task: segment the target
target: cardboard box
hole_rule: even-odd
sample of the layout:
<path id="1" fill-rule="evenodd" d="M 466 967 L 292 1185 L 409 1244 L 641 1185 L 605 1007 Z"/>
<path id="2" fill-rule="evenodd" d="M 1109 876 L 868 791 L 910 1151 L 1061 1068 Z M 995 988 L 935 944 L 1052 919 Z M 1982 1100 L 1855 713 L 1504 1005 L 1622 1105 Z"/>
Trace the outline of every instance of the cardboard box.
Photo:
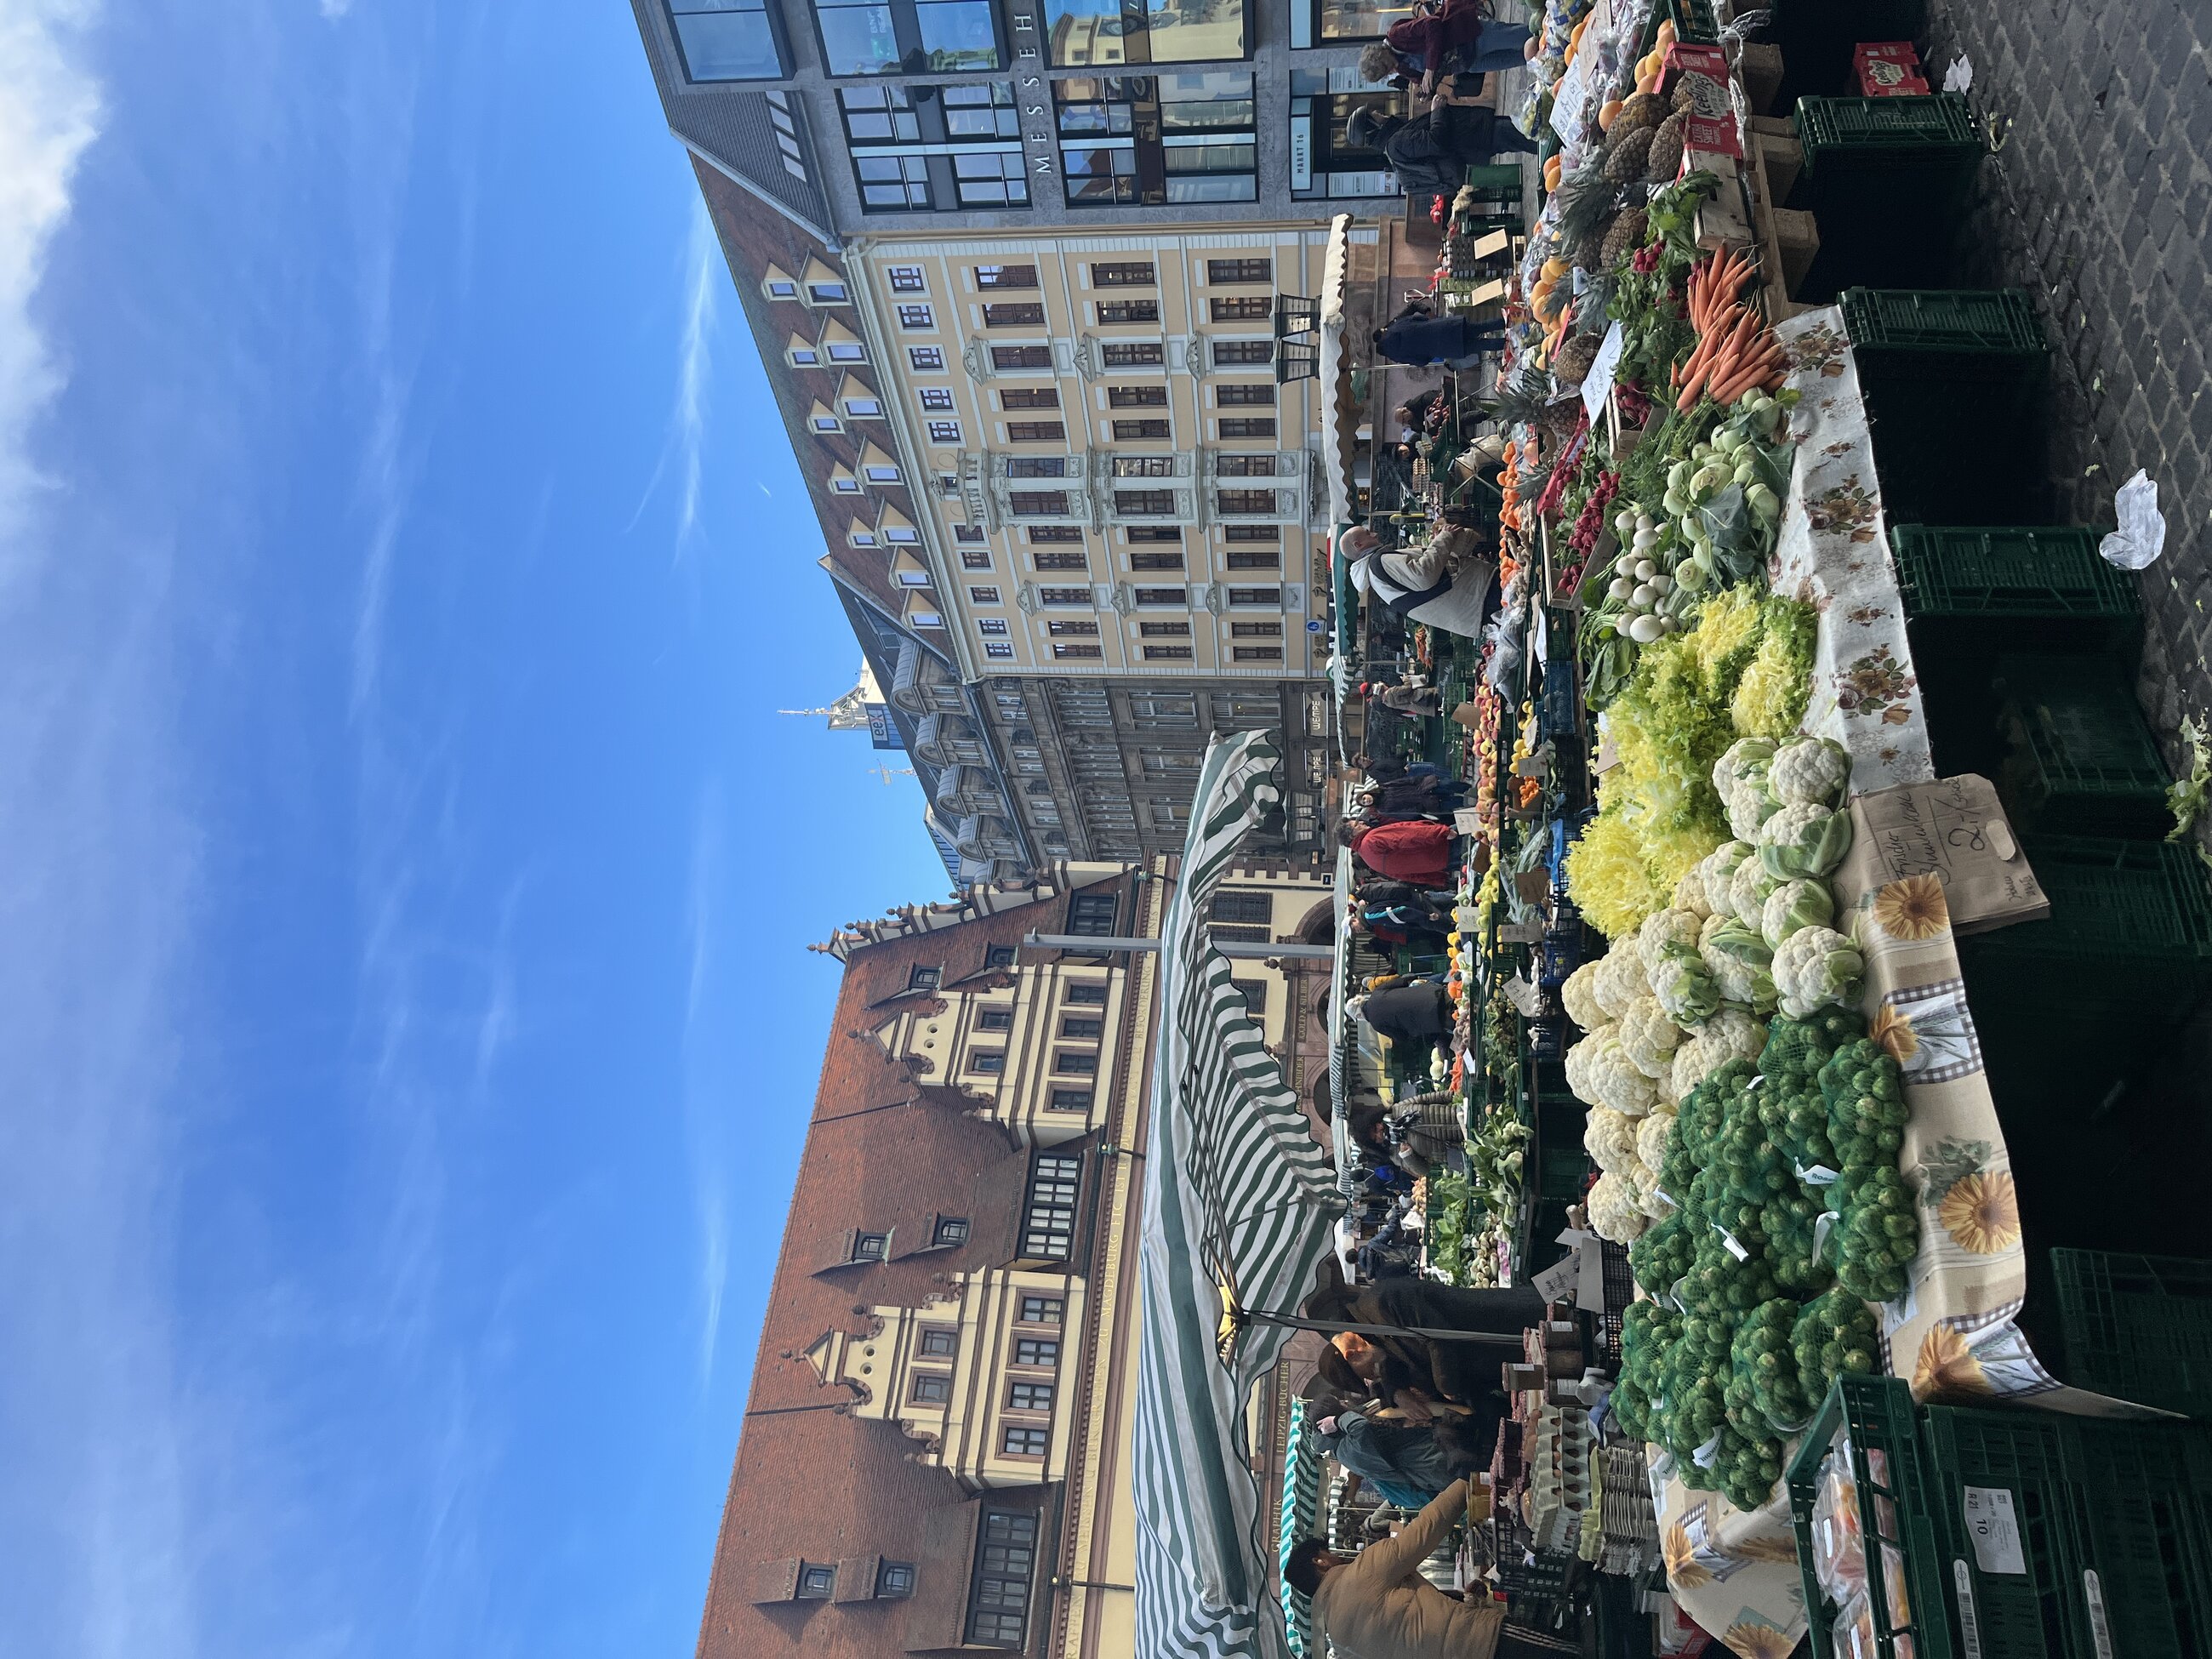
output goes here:
<path id="1" fill-rule="evenodd" d="M 1682 131 L 1686 169 L 1694 169 L 1704 163 L 1691 157 L 1723 156 L 1739 160 L 1745 155 L 1741 133 L 1733 114 L 1712 116 L 1693 114 L 1685 117 Z"/>
<path id="2" fill-rule="evenodd" d="M 1855 46 L 1853 61 L 1863 96 L 1923 94 L 1929 91 L 1917 51 L 1910 41 L 1863 42 Z"/>

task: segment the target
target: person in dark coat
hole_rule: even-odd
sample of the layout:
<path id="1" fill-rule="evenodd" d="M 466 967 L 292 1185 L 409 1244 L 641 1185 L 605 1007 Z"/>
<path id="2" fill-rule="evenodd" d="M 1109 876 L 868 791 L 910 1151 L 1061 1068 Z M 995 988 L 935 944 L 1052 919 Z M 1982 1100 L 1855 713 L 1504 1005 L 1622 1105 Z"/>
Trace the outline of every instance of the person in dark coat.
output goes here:
<path id="1" fill-rule="evenodd" d="M 1456 896 L 1449 890 L 1424 890 L 1404 882 L 1377 877 L 1364 883 L 1357 890 L 1356 896 L 1364 903 L 1382 906 L 1424 901 L 1443 905 L 1453 903 Z"/>
<path id="2" fill-rule="evenodd" d="M 1449 813 L 1462 805 L 1468 788 L 1464 781 L 1431 774 L 1391 780 L 1374 786 L 1370 799 L 1376 815 L 1428 812 Z"/>
<path id="3" fill-rule="evenodd" d="M 1502 1389 L 1502 1367 L 1525 1357 L 1518 1333 L 1540 1323 L 1546 1311 L 1542 1297 L 1529 1286 L 1482 1290 L 1445 1286 L 1424 1279 L 1395 1279 L 1368 1285 L 1326 1287 L 1309 1296 L 1303 1310 L 1308 1319 L 1352 1325 L 1495 1333 L 1498 1340 L 1481 1341 L 1341 1331 L 1331 1339 L 1331 1346 L 1348 1369 L 1383 1401 L 1416 1415 L 1439 1400 L 1468 1407 L 1475 1418 L 1476 1445 L 1494 1443 L 1496 1423 L 1510 1410 Z M 1484 1419 L 1488 1419 L 1488 1435 L 1480 1433 Z"/>
<path id="4" fill-rule="evenodd" d="M 1381 150 L 1403 191 L 1455 195 L 1468 167 L 1485 165 L 1498 154 L 1534 153 L 1537 144 L 1485 106 L 1461 101 L 1442 91 L 1425 115 L 1410 118 L 1385 115 L 1366 106 L 1355 111 L 1346 124 L 1346 137 L 1351 147 Z"/>
<path id="5" fill-rule="evenodd" d="M 1474 1472 L 1470 1459 L 1452 1456 L 1439 1446 L 1432 1428 L 1372 1420 L 1360 1407 L 1361 1401 L 1324 1393 L 1310 1402 L 1307 1417 L 1325 1449 L 1346 1469 L 1376 1485 L 1390 1502 L 1407 1508 L 1402 1493 L 1418 1494 L 1417 1509 L 1462 1475 Z"/>
<path id="6" fill-rule="evenodd" d="M 1347 823 L 1341 826 L 1346 842 L 1358 860 L 1375 872 L 1437 890 L 1452 888 L 1455 879 L 1449 866 L 1454 832 L 1442 823 L 1407 823 L 1371 828 Z"/>
<path id="7" fill-rule="evenodd" d="M 1420 368 L 1437 364 L 1461 365 L 1481 354 L 1502 349 L 1505 333 L 1502 321 L 1482 325 L 1462 313 L 1433 316 L 1419 307 L 1409 306 L 1372 337 L 1374 352 L 1390 361 Z"/>
<path id="8" fill-rule="evenodd" d="M 1441 986 L 1424 980 L 1407 982 L 1386 981 L 1382 988 L 1363 997 L 1354 1006 L 1355 1014 L 1377 1033 L 1402 1046 L 1417 1049 L 1431 1047 L 1452 1030 L 1451 1000 Z"/>
<path id="9" fill-rule="evenodd" d="M 1532 55 L 1530 31 L 1525 24 L 1493 21 L 1480 0 L 1449 0 L 1436 12 L 1404 18 L 1387 30 L 1384 41 L 1401 70 L 1420 76 L 1420 90 L 1433 91 L 1440 76 L 1458 71 L 1477 73 L 1515 69 Z M 1362 69 L 1385 67 L 1371 47 L 1362 55 Z"/>

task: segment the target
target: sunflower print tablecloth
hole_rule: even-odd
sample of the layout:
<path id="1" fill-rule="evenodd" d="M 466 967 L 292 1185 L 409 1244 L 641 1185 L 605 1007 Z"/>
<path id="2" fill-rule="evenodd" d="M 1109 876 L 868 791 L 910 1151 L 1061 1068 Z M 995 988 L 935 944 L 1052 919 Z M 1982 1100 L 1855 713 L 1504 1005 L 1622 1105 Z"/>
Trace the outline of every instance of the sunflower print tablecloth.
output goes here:
<path id="1" fill-rule="evenodd" d="M 1899 1163 L 1919 1208 L 1923 1235 L 1904 1297 L 1881 1309 L 1885 1367 L 1911 1382 L 1916 1396 L 1964 1402 L 2036 1395 L 2039 1405 L 2096 1415 L 2131 1413 L 2119 1402 L 2063 1387 L 2039 1362 L 2014 1322 L 2025 1291 L 2025 1263 L 2014 1182 L 1965 992 L 1942 882 L 1931 873 L 1838 893 L 1838 927 L 1853 930 L 1868 961 L 1864 1012 L 1872 1034 L 1899 1063 L 1911 1112 Z M 1814 604 L 1820 614 L 1806 729 L 1843 744 L 1852 754 L 1854 795 L 1934 778 L 1926 723 L 1889 547 L 1859 381 L 1838 310 L 1808 312 L 1777 329 L 1792 361 L 1790 384 L 1802 394 L 1790 426 L 1799 450 L 1769 577 L 1773 588 Z M 1807 1626 L 1785 1498 L 1749 1512 L 1674 1479 L 1670 1460 L 1655 1452 L 1651 1483 L 1670 1586 L 1686 1613 L 1745 1659 L 1784 1659 Z"/>

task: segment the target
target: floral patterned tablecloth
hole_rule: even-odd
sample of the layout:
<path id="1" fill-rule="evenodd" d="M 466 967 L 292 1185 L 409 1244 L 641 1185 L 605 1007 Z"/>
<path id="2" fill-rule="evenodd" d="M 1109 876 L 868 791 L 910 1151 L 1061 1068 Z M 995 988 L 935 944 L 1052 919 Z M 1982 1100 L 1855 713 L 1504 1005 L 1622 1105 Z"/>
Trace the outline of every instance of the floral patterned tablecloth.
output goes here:
<path id="1" fill-rule="evenodd" d="M 1941 881 L 1924 874 L 1836 893 L 1839 913 L 1866 954 L 1869 1029 L 1899 1062 L 1911 1111 L 1900 1166 L 1922 1214 L 1922 1242 L 1904 1297 L 1881 1309 L 1885 1365 L 1921 1396 L 1967 1401 L 2038 1395 L 2039 1404 L 2093 1414 L 2130 1410 L 2116 1402 L 2063 1387 L 2039 1363 L 2014 1321 L 2025 1291 L 2025 1261 L 2013 1178 L 1966 1000 Z M 1769 576 L 1774 588 L 1815 604 L 1820 614 L 1807 729 L 1844 744 L 1854 757 L 1853 795 L 1934 778 L 1928 734 L 1886 530 L 1863 401 L 1839 311 L 1808 312 L 1778 327 L 1802 401 L 1791 416 L 1797 460 Z M 1750 1512 L 1673 1479 L 1670 1461 L 1655 1452 L 1651 1482 L 1671 1589 L 1686 1613 L 1747 1659 L 1784 1659 L 1807 1624 L 1785 1498 Z"/>

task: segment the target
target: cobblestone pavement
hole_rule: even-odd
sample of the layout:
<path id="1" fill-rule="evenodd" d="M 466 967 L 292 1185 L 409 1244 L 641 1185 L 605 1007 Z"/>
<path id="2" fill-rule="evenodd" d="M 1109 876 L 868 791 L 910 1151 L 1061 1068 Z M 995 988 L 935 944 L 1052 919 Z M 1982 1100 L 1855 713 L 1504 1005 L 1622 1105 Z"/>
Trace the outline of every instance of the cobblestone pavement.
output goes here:
<path id="1" fill-rule="evenodd" d="M 1996 140 L 1959 251 L 1960 286 L 2022 286 L 2036 292 L 2053 351 L 2048 467 L 2051 520 L 2112 528 L 2114 490 L 2141 466 L 2157 482 L 2169 532 L 2165 556 L 2140 579 L 2147 625 L 2142 692 L 2173 762 L 2179 757 L 2173 731 L 2183 712 L 2212 713 L 2212 398 L 2205 395 L 2212 286 L 2212 9 L 2155 0 L 2125 8 L 2084 0 L 1930 0 L 1930 82 L 1962 52 L 1973 64 L 1972 99 Z"/>

